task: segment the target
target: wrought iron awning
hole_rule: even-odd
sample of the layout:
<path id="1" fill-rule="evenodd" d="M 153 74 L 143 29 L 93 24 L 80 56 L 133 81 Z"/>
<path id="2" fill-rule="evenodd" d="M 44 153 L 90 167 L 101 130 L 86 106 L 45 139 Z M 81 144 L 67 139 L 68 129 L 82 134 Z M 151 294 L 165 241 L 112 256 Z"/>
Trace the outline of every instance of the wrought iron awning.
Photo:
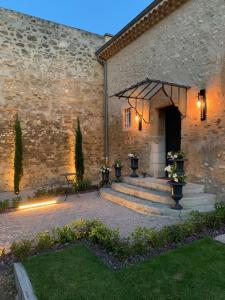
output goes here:
<path id="1" fill-rule="evenodd" d="M 175 106 L 175 102 L 179 103 L 180 99 L 187 96 L 187 89 L 190 88 L 189 86 L 178 84 L 168 82 L 159 80 L 155 80 L 147 78 L 146 79 L 127 88 L 111 96 L 112 97 L 124 98 L 128 100 L 129 105 L 133 108 L 142 120 L 146 123 L 150 123 L 150 100 L 154 97 L 161 92 L 170 100 L 171 104 Z M 144 103 L 146 100 L 149 104 L 149 117 L 147 121 L 143 114 L 144 108 Z M 137 108 L 139 100 L 142 100 L 141 109 L 141 113 Z M 135 103 L 131 103 L 132 100 Z"/>

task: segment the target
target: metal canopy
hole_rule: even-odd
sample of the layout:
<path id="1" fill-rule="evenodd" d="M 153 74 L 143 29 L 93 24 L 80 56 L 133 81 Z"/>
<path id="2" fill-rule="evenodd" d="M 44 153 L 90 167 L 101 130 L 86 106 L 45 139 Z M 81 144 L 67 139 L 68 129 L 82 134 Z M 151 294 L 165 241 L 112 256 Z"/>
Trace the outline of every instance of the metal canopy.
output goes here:
<path id="1" fill-rule="evenodd" d="M 191 87 L 159 80 L 155 80 L 147 78 L 146 79 L 119 92 L 111 96 L 112 97 L 124 98 L 128 100 L 128 105 L 135 110 L 137 115 L 146 123 L 149 124 L 150 122 L 150 100 L 154 97 L 161 91 L 171 102 L 171 104 L 175 106 L 176 100 L 179 104 L 181 97 L 187 97 L 187 89 Z M 144 115 L 144 106 L 146 101 L 148 102 L 149 110 L 148 117 L 148 121 Z M 141 107 L 138 111 L 138 103 L 141 99 Z"/>

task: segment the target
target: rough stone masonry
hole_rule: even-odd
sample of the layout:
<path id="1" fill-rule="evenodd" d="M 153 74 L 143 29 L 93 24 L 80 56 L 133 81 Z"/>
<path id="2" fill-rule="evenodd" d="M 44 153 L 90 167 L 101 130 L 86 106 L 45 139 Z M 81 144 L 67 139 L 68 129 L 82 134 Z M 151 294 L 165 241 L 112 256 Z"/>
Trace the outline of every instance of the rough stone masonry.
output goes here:
<path id="1" fill-rule="evenodd" d="M 84 141 L 85 173 L 88 178 L 96 181 L 100 162 L 103 158 L 103 70 L 95 54 L 96 50 L 105 42 L 105 38 L 102 36 L 7 10 L 0 8 L 0 190 L 13 190 L 13 182 L 14 136 L 13 128 L 15 116 L 17 112 L 22 125 L 24 153 L 24 173 L 21 184 L 22 188 L 29 187 L 35 187 L 46 184 L 56 183 L 61 180 L 60 173 L 74 171 L 74 134 L 77 117 L 80 118 Z"/>
<path id="2" fill-rule="evenodd" d="M 134 84 L 143 80 L 147 77 L 177 83 L 186 84 L 191 87 L 188 91 L 187 100 L 175 103 L 183 114 L 182 123 L 182 147 L 188 159 L 185 164 L 188 181 L 205 184 L 207 191 L 216 193 L 219 199 L 225 199 L 225 89 L 225 4 L 224 0 L 209 1 L 205 0 L 192 0 L 183 5 L 167 17 L 163 19 L 157 24 L 107 60 L 108 66 L 108 83 L 109 95 L 112 95 Z M 162 109 L 172 104 L 160 94 L 151 101 L 150 125 L 143 124 L 143 131 L 138 131 L 134 111 L 133 122 L 134 126 L 128 130 L 124 129 L 123 110 L 129 107 L 126 101 L 115 97 L 109 98 L 109 162 L 119 158 L 125 161 L 129 152 L 135 152 L 139 154 L 141 167 L 147 172 L 152 173 L 155 162 L 159 165 L 163 162 L 163 169 L 165 165 L 165 150 L 162 142 L 165 138 Z M 206 89 L 207 97 L 207 121 L 200 122 L 200 112 L 196 104 L 199 90 Z M 158 155 L 162 151 L 162 156 Z"/>

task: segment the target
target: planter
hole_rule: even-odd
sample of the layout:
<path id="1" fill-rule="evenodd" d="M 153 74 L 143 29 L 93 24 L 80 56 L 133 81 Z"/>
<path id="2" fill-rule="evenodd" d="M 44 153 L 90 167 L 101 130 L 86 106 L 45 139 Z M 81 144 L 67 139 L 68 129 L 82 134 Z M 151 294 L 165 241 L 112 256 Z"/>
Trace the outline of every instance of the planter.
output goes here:
<path id="1" fill-rule="evenodd" d="M 122 169 L 122 166 L 114 166 L 115 172 L 116 181 L 119 182 L 121 182 L 120 177 L 121 179 L 122 171 L 121 173 Z"/>
<path id="2" fill-rule="evenodd" d="M 183 197 L 183 185 L 184 187 L 185 183 L 179 183 L 173 182 L 169 182 L 170 186 L 171 184 L 172 190 L 172 200 L 173 198 L 175 202 L 175 206 L 173 207 L 172 208 L 176 210 L 181 210 L 183 208 L 179 203 L 179 202 Z"/>
<path id="3" fill-rule="evenodd" d="M 184 165 L 185 159 L 170 159 L 169 162 L 171 164 L 175 163 L 176 164 L 177 174 L 180 176 L 184 175 Z"/>
<path id="4" fill-rule="evenodd" d="M 102 184 L 103 188 L 107 188 L 110 187 L 109 180 L 110 182 L 109 177 L 110 171 L 104 171 L 106 172 L 102 172 Z"/>
<path id="5" fill-rule="evenodd" d="M 139 159 L 137 158 L 131 158 L 130 161 L 131 161 L 131 165 L 130 168 L 131 168 L 133 172 L 130 176 L 130 177 L 134 177 L 135 178 L 139 176 L 136 174 L 136 170 L 138 169 L 138 163 Z"/>
<path id="6" fill-rule="evenodd" d="M 180 176 L 184 175 L 184 163 L 185 159 L 175 159 L 174 161 L 176 164 L 177 170 L 177 174 Z"/>

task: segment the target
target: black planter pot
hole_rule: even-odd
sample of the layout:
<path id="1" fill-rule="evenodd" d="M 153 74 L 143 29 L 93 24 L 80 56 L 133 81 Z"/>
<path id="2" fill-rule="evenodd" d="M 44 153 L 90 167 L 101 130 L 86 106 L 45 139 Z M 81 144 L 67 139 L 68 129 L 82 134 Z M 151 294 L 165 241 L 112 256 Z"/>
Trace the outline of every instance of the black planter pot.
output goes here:
<path id="1" fill-rule="evenodd" d="M 186 159 L 169 159 L 168 162 L 169 165 L 173 165 L 175 162 L 177 170 L 177 174 L 180 176 L 184 175 L 184 163 Z"/>
<path id="2" fill-rule="evenodd" d="M 170 184 L 172 188 L 172 200 L 173 198 L 175 202 L 175 206 L 173 207 L 172 208 L 176 210 L 181 210 L 183 208 L 179 203 L 179 202 L 183 197 L 183 187 L 185 184 L 186 183 L 182 183 L 170 182 Z"/>
<path id="3" fill-rule="evenodd" d="M 104 171 L 106 172 L 102 172 L 102 185 L 105 189 L 106 188 L 110 187 L 109 180 L 109 176 L 110 172 L 108 171 Z"/>
<path id="4" fill-rule="evenodd" d="M 118 182 L 122 181 L 120 179 L 122 174 L 121 170 L 122 172 L 122 167 L 120 166 L 114 166 L 115 172 L 116 181 Z"/>
<path id="5" fill-rule="evenodd" d="M 177 170 L 177 174 L 180 176 L 184 175 L 184 161 L 186 160 L 182 159 L 175 159 L 174 161 L 176 164 Z"/>
<path id="6" fill-rule="evenodd" d="M 136 174 L 136 170 L 138 169 L 138 163 L 139 159 L 137 158 L 132 158 L 130 159 L 131 161 L 131 166 L 130 166 L 133 172 L 130 176 L 130 177 L 134 177 L 135 178 L 139 176 Z"/>

